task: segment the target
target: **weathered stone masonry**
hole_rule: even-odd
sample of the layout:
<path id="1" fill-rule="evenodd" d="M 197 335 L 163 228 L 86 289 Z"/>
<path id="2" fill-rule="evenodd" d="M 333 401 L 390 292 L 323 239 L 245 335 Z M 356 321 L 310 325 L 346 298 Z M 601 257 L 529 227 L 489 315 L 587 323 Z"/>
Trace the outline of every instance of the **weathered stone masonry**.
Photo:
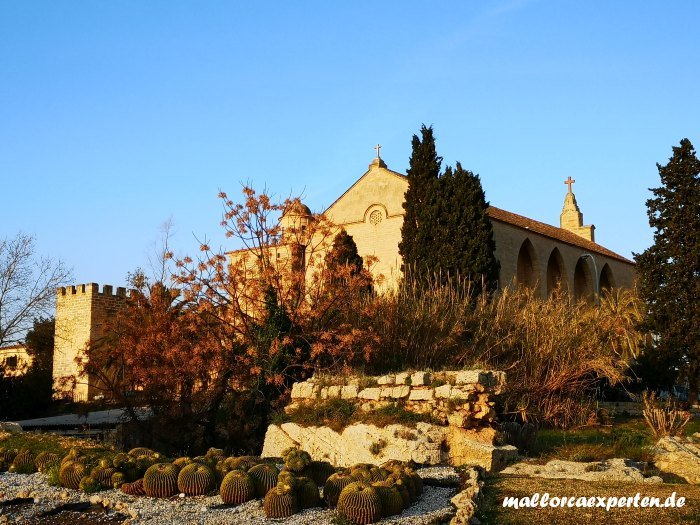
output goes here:
<path id="1" fill-rule="evenodd" d="M 78 376 L 79 370 L 75 360 L 85 349 L 88 342 L 96 340 L 104 335 L 103 328 L 106 321 L 123 305 L 127 295 L 126 288 L 118 287 L 115 294 L 111 285 L 104 285 L 101 292 L 97 283 L 90 283 L 81 285 L 58 288 L 56 302 L 56 323 L 53 377 L 57 397 L 71 398 L 77 401 L 87 401 L 102 393 L 93 377 L 79 378 L 77 384 L 66 382 L 65 378 Z"/>
<path id="2" fill-rule="evenodd" d="M 375 377 L 317 377 L 295 384 L 292 391 L 292 404 L 287 407 L 287 412 L 334 398 L 339 398 L 354 402 L 359 410 L 369 412 L 396 402 L 407 410 L 428 415 L 437 423 L 416 423 L 415 428 L 393 423 L 382 428 L 360 423 L 353 424 L 338 432 L 326 427 L 303 427 L 293 422 L 268 426 L 262 456 L 279 457 L 284 449 L 291 446 L 301 447 L 316 459 L 327 460 L 339 466 L 347 466 L 361 462 L 382 462 L 390 459 L 411 460 L 421 464 L 478 465 L 488 470 L 499 469 L 518 453 L 514 447 L 496 445 L 498 431 L 494 428 L 495 415 L 493 396 L 501 392 L 505 383 L 504 372 L 477 370 L 432 373 L 423 371 Z"/>

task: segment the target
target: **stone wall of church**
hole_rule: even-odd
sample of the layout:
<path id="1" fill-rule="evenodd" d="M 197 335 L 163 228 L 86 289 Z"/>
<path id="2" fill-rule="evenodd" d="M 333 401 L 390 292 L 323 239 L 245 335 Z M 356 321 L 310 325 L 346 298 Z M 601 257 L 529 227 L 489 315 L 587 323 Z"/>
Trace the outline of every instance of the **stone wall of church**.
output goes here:
<path id="1" fill-rule="evenodd" d="M 548 267 L 550 267 L 550 257 L 554 260 L 551 265 L 558 264 L 561 271 L 562 285 L 570 291 L 576 291 L 584 283 L 575 279 L 577 264 L 584 270 L 578 273 L 584 277 L 587 293 L 592 294 L 595 287 L 594 265 L 590 258 L 581 258 L 584 253 L 589 253 L 585 249 L 554 240 L 548 237 L 498 221 L 492 221 L 496 246 L 496 256 L 501 265 L 499 281 L 501 288 L 510 284 L 515 280 L 522 283 L 522 273 L 518 275 L 518 256 L 523 245 L 532 247 L 528 251 L 532 266 L 532 282 L 524 284 L 535 285 L 543 298 L 549 293 L 552 283 L 548 276 Z M 605 287 L 606 280 L 614 287 L 633 288 L 635 278 L 633 265 L 598 253 L 590 253 L 595 259 L 595 264 L 601 288 Z"/>
<path id="2" fill-rule="evenodd" d="M 376 158 L 366 174 L 359 180 L 324 213 L 335 223 L 342 226 L 353 238 L 358 248 L 359 254 L 364 257 L 373 256 L 377 258 L 377 262 L 371 270 L 375 277 L 383 276 L 384 282 L 377 288 L 384 289 L 394 286 L 401 274 L 401 260 L 398 247 L 401 237 L 404 211 L 402 205 L 408 185 L 407 179 L 387 169 Z"/>
<path id="3" fill-rule="evenodd" d="M 78 377 L 79 371 L 76 358 L 84 353 L 87 343 L 102 337 L 104 323 L 115 314 L 126 298 L 126 288 L 117 288 L 114 294 L 112 286 L 105 285 L 100 293 L 98 283 L 85 284 L 58 288 L 56 302 L 56 323 L 53 371 L 54 386 L 57 397 L 68 397 L 80 402 L 93 399 L 100 391 L 94 378 L 81 378 L 75 385 L 66 378 Z"/>

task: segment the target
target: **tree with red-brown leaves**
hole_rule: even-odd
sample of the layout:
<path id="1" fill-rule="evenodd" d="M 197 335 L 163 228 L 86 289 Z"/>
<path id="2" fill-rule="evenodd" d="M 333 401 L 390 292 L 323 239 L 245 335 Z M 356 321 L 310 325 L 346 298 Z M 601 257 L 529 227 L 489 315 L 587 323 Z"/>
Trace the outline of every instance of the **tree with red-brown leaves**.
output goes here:
<path id="1" fill-rule="evenodd" d="M 166 248 L 162 258 L 175 261 L 175 270 L 169 285 L 159 282 L 150 285 L 141 273 L 132 281 L 133 289 L 124 307 L 110 323 L 105 338 L 91 342 L 81 363 L 84 371 L 92 376 L 123 405 L 144 436 L 152 435 L 168 449 L 201 448 L 214 444 L 244 449 L 258 444 L 272 411 L 278 408 L 294 381 L 306 378 L 320 368 L 337 370 L 365 361 L 377 347 L 373 335 L 352 325 L 350 316 L 366 307 L 372 280 L 368 267 L 358 268 L 356 261 L 326 263 L 326 255 L 339 229 L 321 215 L 313 215 L 296 198 L 274 204 L 268 194 L 243 188 L 243 203 L 236 203 L 220 192 L 224 210 L 222 225 L 239 250 L 226 253 L 213 251 L 207 243 L 201 243 L 199 257 L 176 259 Z M 154 416 L 148 423 L 139 419 L 138 405 L 150 407 Z M 167 432 L 155 432 L 154 425 L 165 428 Z"/>

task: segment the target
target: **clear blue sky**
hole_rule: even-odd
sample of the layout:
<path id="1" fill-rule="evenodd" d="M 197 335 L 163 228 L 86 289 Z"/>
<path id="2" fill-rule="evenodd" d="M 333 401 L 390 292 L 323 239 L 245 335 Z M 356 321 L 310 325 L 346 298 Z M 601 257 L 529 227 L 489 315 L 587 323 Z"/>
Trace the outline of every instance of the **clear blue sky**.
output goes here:
<path id="1" fill-rule="evenodd" d="M 673 146 L 686 136 L 700 149 L 699 1 L 566 1 L 556 0 L 395 2 L 69 1 L 3 0 L 0 9 L 0 237 L 22 231 L 36 235 L 40 252 L 59 258 L 74 268 L 76 282 L 124 284 L 126 272 L 145 264 L 162 223 L 171 217 L 175 225 L 174 245 L 180 253 L 194 251 L 193 233 L 220 243 L 218 188 L 236 195 L 243 180 L 283 196 L 302 192 L 311 208 L 320 212 L 365 171 L 378 141 L 390 169 L 406 171 L 411 137 L 423 123 L 434 125 L 439 155 L 480 174 L 490 203 L 557 226 L 569 175 L 578 181 L 573 187 L 587 223 L 595 223 L 598 242 L 628 257 L 652 243 L 644 205 L 650 187 L 659 185 L 655 162 L 666 163 Z"/>

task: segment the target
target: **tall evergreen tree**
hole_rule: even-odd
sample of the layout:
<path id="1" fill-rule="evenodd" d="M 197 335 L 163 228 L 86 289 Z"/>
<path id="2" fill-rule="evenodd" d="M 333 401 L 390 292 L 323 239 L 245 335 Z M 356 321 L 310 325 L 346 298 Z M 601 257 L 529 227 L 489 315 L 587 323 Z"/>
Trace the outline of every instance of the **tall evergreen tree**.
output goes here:
<path id="1" fill-rule="evenodd" d="M 436 153 L 435 143 L 432 126 L 427 128 L 424 124 L 421 128 L 421 139 L 415 134 L 412 139 L 412 154 L 409 161 L 409 167 L 407 174 L 409 185 L 403 205 L 405 212 L 401 233 L 402 238 L 399 244 L 399 251 L 403 259 L 404 266 L 420 272 L 431 272 L 434 268 L 433 259 L 434 235 L 437 218 L 439 214 L 437 208 L 437 189 L 442 160 Z"/>
<path id="2" fill-rule="evenodd" d="M 497 283 L 499 264 L 494 255 L 495 245 L 491 223 L 486 213 L 488 206 L 479 176 L 465 169 L 458 162 L 455 169 L 446 167 L 444 174 L 440 173 L 442 158 L 437 156 L 432 127 L 421 127 L 422 141 L 414 134 L 412 144 L 413 148 L 408 173 L 409 186 L 403 205 L 405 212 L 401 241 L 399 247 L 405 265 L 421 274 L 458 275 L 473 280 L 480 291 L 482 277 L 488 289 L 493 289 Z"/>
<path id="3" fill-rule="evenodd" d="M 700 162 L 690 141 L 684 138 L 678 147 L 673 147 L 673 155 L 666 166 L 657 165 L 662 186 L 651 190 L 654 197 L 646 201 L 650 226 L 655 229 L 653 245 L 641 254 L 635 254 L 639 279 L 639 293 L 647 303 L 648 313 L 644 326 L 657 336 L 654 350 L 673 359 L 690 385 L 690 402 L 697 403 L 700 378 L 700 266 Z"/>
<path id="4" fill-rule="evenodd" d="M 347 265 L 353 267 L 353 274 L 357 274 L 362 270 L 363 264 L 363 259 L 358 252 L 357 246 L 352 236 L 347 233 L 343 228 L 335 237 L 332 247 L 327 257 L 326 262 L 331 271 L 340 266 Z"/>
<path id="5" fill-rule="evenodd" d="M 488 206 L 479 176 L 463 168 L 458 161 L 455 169 L 447 171 L 441 182 L 445 189 L 441 192 L 443 207 L 441 214 L 444 218 L 444 227 L 447 237 L 444 241 L 450 246 L 451 260 L 442 261 L 442 266 L 452 274 L 458 274 L 475 282 L 478 291 L 480 291 L 482 277 L 487 290 L 494 290 L 498 282 L 499 264 L 494 255 L 495 247 L 492 224 L 487 215 Z"/>

